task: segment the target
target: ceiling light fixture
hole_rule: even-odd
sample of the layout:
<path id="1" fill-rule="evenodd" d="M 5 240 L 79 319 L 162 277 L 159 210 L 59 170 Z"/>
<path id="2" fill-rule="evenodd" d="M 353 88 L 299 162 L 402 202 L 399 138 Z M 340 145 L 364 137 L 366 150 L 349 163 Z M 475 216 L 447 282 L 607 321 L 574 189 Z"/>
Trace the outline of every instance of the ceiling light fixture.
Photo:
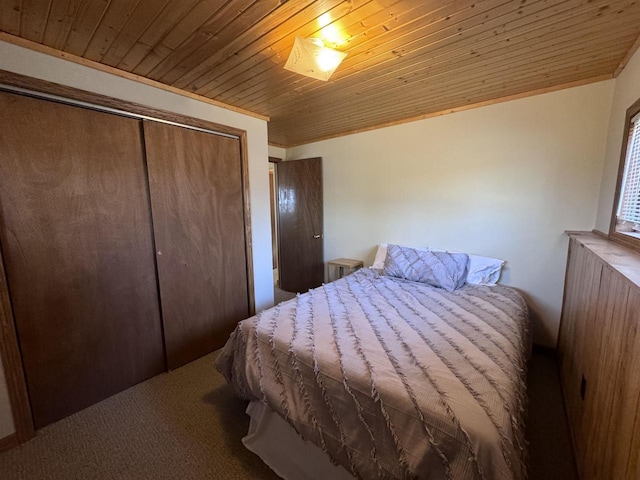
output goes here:
<path id="1" fill-rule="evenodd" d="M 327 81 L 337 68 L 347 54 L 324 46 L 324 42 L 318 38 L 312 38 L 304 39 L 296 36 L 293 47 L 284 68 L 290 71 L 323 81 Z"/>

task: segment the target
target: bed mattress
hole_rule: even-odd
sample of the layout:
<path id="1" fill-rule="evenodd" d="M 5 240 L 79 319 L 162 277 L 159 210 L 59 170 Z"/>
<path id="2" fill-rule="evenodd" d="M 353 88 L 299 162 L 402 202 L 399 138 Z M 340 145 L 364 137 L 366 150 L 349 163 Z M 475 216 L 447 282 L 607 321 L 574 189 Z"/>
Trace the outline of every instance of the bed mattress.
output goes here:
<path id="1" fill-rule="evenodd" d="M 303 294 L 239 323 L 217 360 L 217 366 L 240 398 L 261 402 L 280 415 L 301 438 L 316 445 L 356 478 L 495 479 L 521 479 L 526 477 L 523 415 L 526 393 L 526 361 L 530 350 L 528 309 L 520 293 L 509 287 L 468 285 L 452 293 L 427 285 L 383 276 L 366 268 L 351 275 Z"/>

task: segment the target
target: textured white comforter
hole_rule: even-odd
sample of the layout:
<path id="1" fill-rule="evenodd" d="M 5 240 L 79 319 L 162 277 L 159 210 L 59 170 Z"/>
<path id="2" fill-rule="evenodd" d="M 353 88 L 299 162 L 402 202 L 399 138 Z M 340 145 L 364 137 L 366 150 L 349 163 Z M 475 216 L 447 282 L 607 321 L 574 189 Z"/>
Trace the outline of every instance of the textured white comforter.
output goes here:
<path id="1" fill-rule="evenodd" d="M 315 444 L 357 478 L 520 479 L 527 475 L 524 464 L 523 405 L 525 401 L 525 374 L 529 343 L 528 309 L 521 296 L 512 288 L 469 286 L 451 293 L 441 289 L 382 276 L 364 268 L 354 274 L 304 294 L 240 323 L 217 360 L 217 366 L 241 398 L 262 401 L 284 418 L 302 438 Z"/>

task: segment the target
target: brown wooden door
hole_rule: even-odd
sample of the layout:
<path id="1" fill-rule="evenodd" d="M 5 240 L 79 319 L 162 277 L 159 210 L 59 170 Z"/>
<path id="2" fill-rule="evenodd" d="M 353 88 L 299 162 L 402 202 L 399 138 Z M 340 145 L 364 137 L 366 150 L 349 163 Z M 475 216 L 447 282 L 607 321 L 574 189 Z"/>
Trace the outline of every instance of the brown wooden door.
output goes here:
<path id="1" fill-rule="evenodd" d="M 279 230 L 279 268 L 280 288 L 292 292 L 303 292 L 321 285 L 324 280 L 323 245 L 323 209 L 322 158 L 312 158 L 300 160 L 280 162 L 277 165 Z"/>
<path id="2" fill-rule="evenodd" d="M 151 196 L 168 368 L 175 368 L 222 346 L 237 323 L 249 315 L 242 176 L 240 153 L 240 141 L 236 139 L 155 122 L 144 122 Z"/>
<path id="3" fill-rule="evenodd" d="M 0 236 L 35 426 L 40 428 L 163 371 L 165 367 L 153 251 L 152 234 L 140 123 L 132 119 L 8 93 L 0 93 L 0 192 L 1 214 Z"/>

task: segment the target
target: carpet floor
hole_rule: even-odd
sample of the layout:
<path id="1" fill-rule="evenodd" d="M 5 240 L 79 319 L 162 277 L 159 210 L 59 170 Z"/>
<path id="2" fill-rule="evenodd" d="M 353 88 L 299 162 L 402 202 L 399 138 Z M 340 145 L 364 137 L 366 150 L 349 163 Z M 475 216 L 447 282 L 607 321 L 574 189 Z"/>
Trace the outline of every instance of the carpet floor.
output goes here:
<path id="1" fill-rule="evenodd" d="M 297 294 L 293 292 L 289 292 L 281 289 L 276 286 L 274 288 L 274 304 L 278 304 L 280 303 L 288 300 L 294 298 Z"/>
<path id="2" fill-rule="evenodd" d="M 23 479 L 230 479 L 274 479 L 278 478 L 259 458 L 244 448 L 241 441 L 248 428 L 248 418 L 244 413 L 245 403 L 235 398 L 213 366 L 215 354 L 211 354 L 174 371 L 157 376 L 63 420 L 39 430 L 37 436 L 29 442 L 0 455 L 0 478 L 4 480 Z M 530 480 L 575 479 L 575 473 L 564 412 L 561 400 L 555 360 L 547 355 L 534 354 L 531 364 L 529 391 L 530 400 L 528 436 L 530 440 Z"/>

